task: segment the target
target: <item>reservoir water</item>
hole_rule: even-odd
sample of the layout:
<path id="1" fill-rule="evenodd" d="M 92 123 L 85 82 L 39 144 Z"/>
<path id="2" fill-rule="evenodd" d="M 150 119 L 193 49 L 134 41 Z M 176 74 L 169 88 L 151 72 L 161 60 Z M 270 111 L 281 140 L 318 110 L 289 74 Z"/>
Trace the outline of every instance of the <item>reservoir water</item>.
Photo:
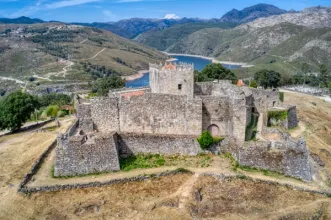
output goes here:
<path id="1" fill-rule="evenodd" d="M 182 62 L 189 63 L 193 63 L 195 69 L 200 71 L 204 69 L 207 65 L 212 63 L 212 61 L 211 60 L 197 57 L 187 56 L 172 56 L 178 60 L 175 62 Z M 148 86 L 149 84 L 149 73 L 145 74 L 144 75 L 144 76 L 138 79 L 131 81 L 126 82 L 126 87 L 129 88 L 134 88 Z M 231 65 L 221 64 L 226 68 L 233 69 L 241 67 L 238 65 Z"/>

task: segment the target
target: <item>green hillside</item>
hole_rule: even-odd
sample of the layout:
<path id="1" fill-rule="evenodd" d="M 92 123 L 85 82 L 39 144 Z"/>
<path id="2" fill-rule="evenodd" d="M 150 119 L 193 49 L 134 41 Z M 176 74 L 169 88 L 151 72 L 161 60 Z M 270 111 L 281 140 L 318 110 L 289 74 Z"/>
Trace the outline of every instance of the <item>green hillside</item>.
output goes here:
<path id="1" fill-rule="evenodd" d="M 235 24 L 233 23 L 207 22 L 201 23 L 194 23 L 178 24 L 168 28 L 160 30 L 152 30 L 141 34 L 134 39 L 136 41 L 143 44 L 157 49 L 161 51 L 164 51 L 171 46 L 177 43 L 177 42 L 193 33 L 198 31 L 202 29 L 211 28 L 219 28 L 226 29 L 230 28 L 235 27 Z"/>
<path id="2" fill-rule="evenodd" d="M 88 80 L 113 73 L 117 73 L 121 75 L 131 75 L 142 69 L 148 69 L 149 62 L 160 62 L 166 58 L 165 55 L 154 49 L 148 48 L 131 41 L 118 36 L 107 31 L 103 31 L 99 29 L 58 23 L 46 23 L 48 24 L 22 25 L 0 25 L 0 75 L 23 79 L 32 76 L 49 81 L 65 79 L 68 80 Z"/>

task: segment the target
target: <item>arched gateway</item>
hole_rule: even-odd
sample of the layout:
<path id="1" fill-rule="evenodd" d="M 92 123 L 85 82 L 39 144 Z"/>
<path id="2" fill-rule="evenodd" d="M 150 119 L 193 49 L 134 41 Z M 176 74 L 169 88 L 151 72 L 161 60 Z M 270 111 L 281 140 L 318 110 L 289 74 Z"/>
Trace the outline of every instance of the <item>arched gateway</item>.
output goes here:
<path id="1" fill-rule="evenodd" d="M 208 127 L 208 131 L 210 131 L 211 135 L 214 137 L 218 137 L 222 136 L 220 134 L 220 130 L 218 126 L 214 124 L 213 124 Z"/>

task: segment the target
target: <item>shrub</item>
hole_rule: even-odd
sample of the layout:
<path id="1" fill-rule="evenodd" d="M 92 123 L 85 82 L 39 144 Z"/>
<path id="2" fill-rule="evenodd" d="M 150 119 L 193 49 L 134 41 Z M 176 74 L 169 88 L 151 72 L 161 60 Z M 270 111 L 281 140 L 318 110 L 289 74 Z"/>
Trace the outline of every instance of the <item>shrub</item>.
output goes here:
<path id="1" fill-rule="evenodd" d="M 35 77 L 31 76 L 27 79 L 31 82 L 33 82 L 37 79 Z"/>
<path id="2" fill-rule="evenodd" d="M 256 80 L 251 80 L 250 85 L 248 85 L 252 88 L 257 88 L 257 84 Z"/>
<path id="3" fill-rule="evenodd" d="M 214 142 L 214 140 L 210 132 L 208 131 L 204 131 L 201 135 L 197 140 L 199 143 L 201 148 L 204 149 L 208 149 Z"/>
<path id="4" fill-rule="evenodd" d="M 47 116 L 50 117 L 54 117 L 52 118 L 56 117 L 59 111 L 59 107 L 55 105 L 51 105 L 53 106 L 48 106 L 45 111 Z"/>
<path id="5" fill-rule="evenodd" d="M 64 117 L 68 114 L 66 110 L 60 110 L 59 112 L 58 110 L 57 117 Z"/>

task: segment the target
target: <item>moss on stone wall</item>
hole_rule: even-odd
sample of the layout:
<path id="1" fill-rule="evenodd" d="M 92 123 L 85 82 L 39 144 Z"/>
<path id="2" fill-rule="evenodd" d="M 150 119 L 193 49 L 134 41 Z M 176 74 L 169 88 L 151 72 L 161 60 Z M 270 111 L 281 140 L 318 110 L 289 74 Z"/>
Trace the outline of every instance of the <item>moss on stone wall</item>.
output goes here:
<path id="1" fill-rule="evenodd" d="M 282 102 L 284 102 L 284 92 L 279 92 L 279 100 Z"/>
<path id="2" fill-rule="evenodd" d="M 279 125 L 288 118 L 288 111 L 286 110 L 272 110 L 274 111 L 269 111 L 268 114 L 268 126 L 275 126 Z"/>
<path id="3" fill-rule="evenodd" d="M 251 120 L 249 125 L 246 127 L 245 140 L 246 141 L 250 141 L 255 139 L 257 131 L 258 117 L 258 115 L 254 114 L 251 115 Z"/>

